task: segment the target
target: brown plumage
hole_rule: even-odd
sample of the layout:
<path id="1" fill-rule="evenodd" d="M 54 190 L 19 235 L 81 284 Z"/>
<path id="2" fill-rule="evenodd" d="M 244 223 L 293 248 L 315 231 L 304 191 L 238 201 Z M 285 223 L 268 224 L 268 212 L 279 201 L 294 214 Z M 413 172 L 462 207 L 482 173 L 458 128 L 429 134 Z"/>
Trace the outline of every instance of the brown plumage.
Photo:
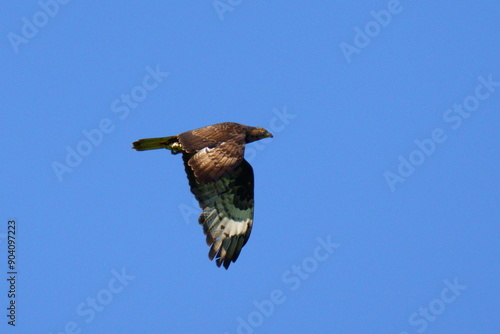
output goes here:
<path id="1" fill-rule="evenodd" d="M 209 257 L 212 261 L 216 257 L 216 265 L 228 268 L 231 262 L 235 262 L 248 239 L 253 225 L 254 201 L 254 187 L 253 170 L 251 166 L 244 158 L 245 144 L 272 136 L 267 130 L 259 127 L 253 127 L 231 122 L 225 122 L 212 125 L 182 133 L 175 136 L 145 139 L 139 140 L 133 143 L 133 148 L 139 151 L 163 148 L 171 150 L 172 154 L 182 153 L 183 160 L 191 191 L 195 196 L 203 210 L 199 218 L 199 222 L 203 227 L 207 243 L 210 247 Z"/>

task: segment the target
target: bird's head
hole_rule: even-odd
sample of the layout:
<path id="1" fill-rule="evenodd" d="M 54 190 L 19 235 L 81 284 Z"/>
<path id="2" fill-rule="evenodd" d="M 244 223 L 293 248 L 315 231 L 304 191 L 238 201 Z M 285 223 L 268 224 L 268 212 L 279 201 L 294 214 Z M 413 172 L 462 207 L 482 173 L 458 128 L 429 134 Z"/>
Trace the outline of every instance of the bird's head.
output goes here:
<path id="1" fill-rule="evenodd" d="M 248 132 L 247 130 L 246 141 L 248 143 L 253 142 L 262 139 L 267 138 L 271 137 L 272 139 L 273 135 L 265 129 L 261 127 L 249 127 Z"/>

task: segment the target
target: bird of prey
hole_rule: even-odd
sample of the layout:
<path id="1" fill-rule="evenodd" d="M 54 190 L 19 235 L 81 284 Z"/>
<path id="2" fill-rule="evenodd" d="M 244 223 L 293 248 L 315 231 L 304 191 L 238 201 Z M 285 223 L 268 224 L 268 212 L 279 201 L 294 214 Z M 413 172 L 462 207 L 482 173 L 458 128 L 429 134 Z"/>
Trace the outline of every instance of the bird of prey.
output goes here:
<path id="1" fill-rule="evenodd" d="M 222 264 L 227 270 L 231 262 L 236 262 L 242 248 L 246 243 L 250 235 L 253 223 L 254 209 L 254 178 L 252 166 L 244 159 L 245 144 L 273 136 L 270 132 L 260 127 L 253 127 L 231 122 L 225 122 L 212 125 L 168 137 L 142 139 L 133 143 L 133 148 L 138 151 L 166 148 L 173 154 L 182 153 L 185 169 L 191 190 L 203 210 L 198 221 L 202 225 L 208 246 L 211 246 L 209 253 L 210 260 L 216 259 L 216 263 L 219 268 Z"/>

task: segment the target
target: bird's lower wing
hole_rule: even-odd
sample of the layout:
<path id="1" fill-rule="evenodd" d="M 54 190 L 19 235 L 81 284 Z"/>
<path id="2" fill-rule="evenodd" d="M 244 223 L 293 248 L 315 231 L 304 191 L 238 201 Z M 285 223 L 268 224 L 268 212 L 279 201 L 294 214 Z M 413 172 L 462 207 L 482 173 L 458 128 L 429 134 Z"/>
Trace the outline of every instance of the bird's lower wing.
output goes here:
<path id="1" fill-rule="evenodd" d="M 203 210 L 199 218 L 199 222 L 203 227 L 207 243 L 210 247 L 209 256 L 211 260 L 216 259 L 216 263 L 220 268 L 221 264 L 227 269 L 231 262 L 235 262 L 239 255 L 242 248 L 246 243 L 250 235 L 253 223 L 254 205 L 254 185 L 253 170 L 250 164 L 243 159 L 237 167 L 224 175 L 214 182 L 206 183 L 198 183 L 192 169 L 189 164 L 192 155 L 184 153 L 183 159 L 191 190 Z"/>

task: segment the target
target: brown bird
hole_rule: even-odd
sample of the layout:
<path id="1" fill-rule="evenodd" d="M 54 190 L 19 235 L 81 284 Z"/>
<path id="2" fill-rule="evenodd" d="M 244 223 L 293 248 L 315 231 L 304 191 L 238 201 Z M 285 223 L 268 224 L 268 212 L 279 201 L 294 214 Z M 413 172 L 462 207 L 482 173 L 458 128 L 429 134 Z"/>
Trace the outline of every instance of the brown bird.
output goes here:
<path id="1" fill-rule="evenodd" d="M 203 210 L 199 218 L 199 223 L 203 228 L 207 243 L 211 247 L 209 253 L 210 260 L 216 259 L 217 267 L 223 265 L 227 270 L 231 262 L 235 262 L 250 235 L 253 223 L 254 209 L 254 179 L 252 166 L 244 159 L 245 144 L 273 136 L 270 132 L 260 127 L 253 127 L 231 122 L 224 122 L 189 131 L 173 136 L 138 140 L 133 143 L 133 148 L 138 151 L 165 148 L 171 150 L 172 155 L 182 153 L 183 160 L 191 191 L 195 196 Z"/>

